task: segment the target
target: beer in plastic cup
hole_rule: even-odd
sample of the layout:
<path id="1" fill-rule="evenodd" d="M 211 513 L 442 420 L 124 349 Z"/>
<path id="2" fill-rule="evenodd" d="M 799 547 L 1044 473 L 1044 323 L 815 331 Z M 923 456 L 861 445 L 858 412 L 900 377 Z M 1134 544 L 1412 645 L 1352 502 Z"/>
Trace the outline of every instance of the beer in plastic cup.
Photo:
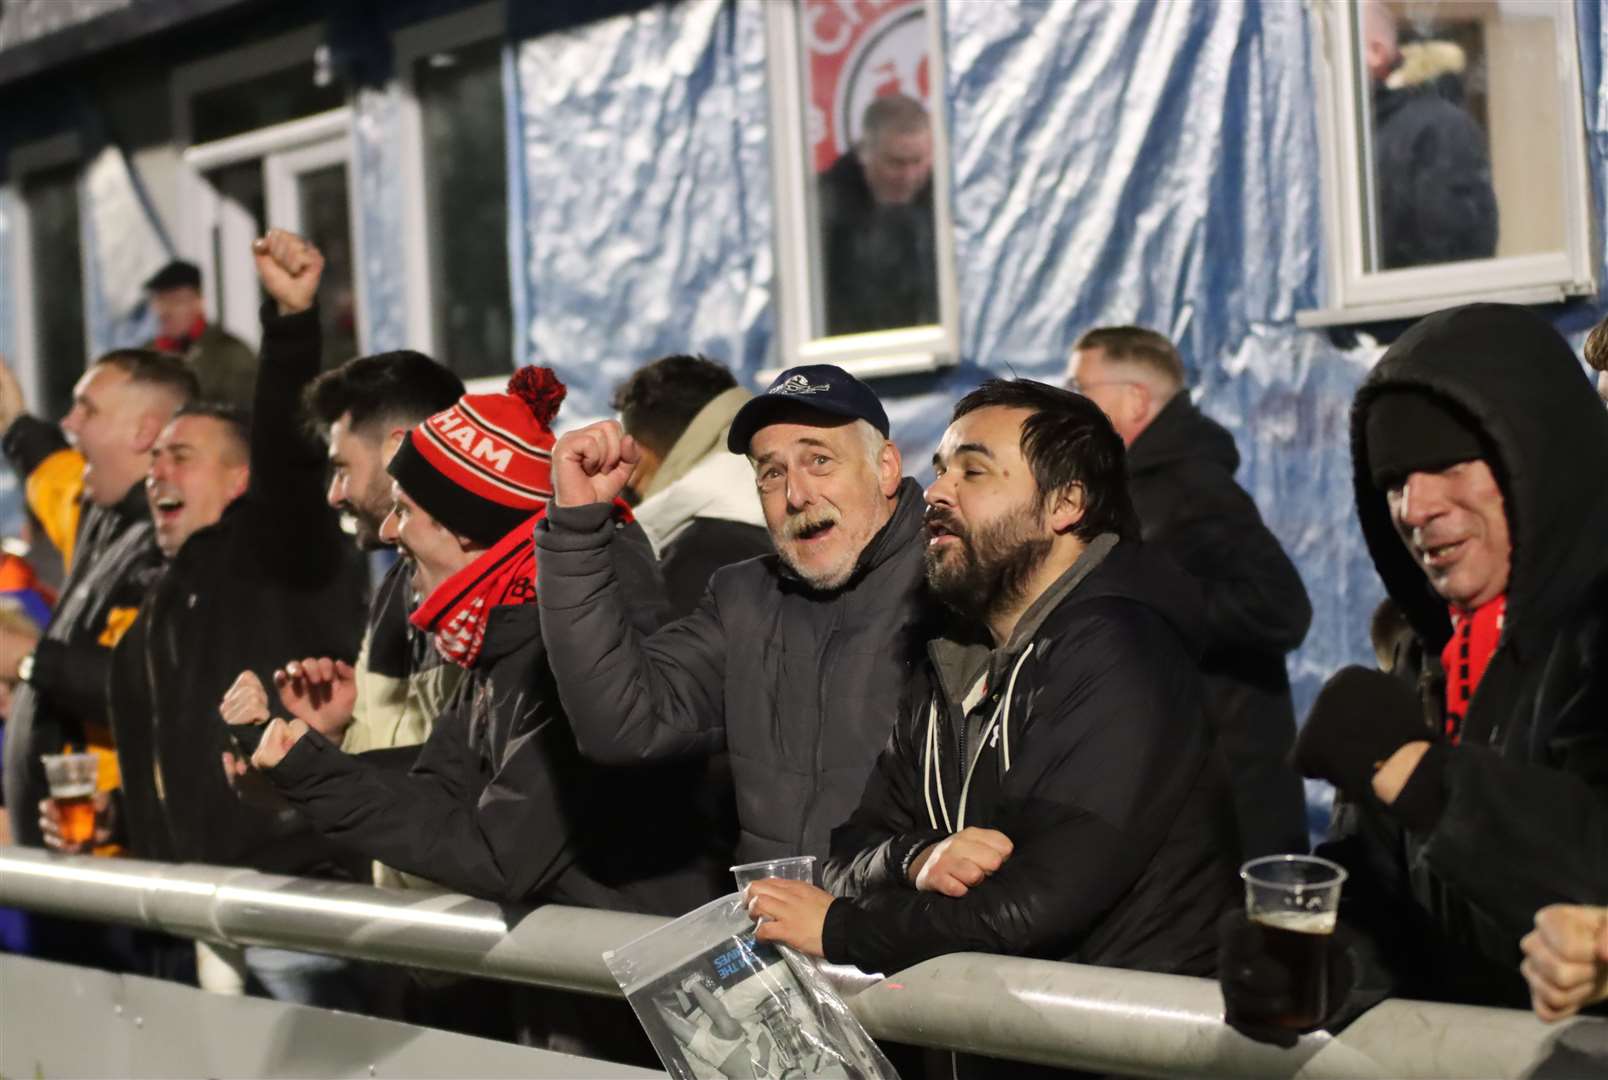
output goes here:
<path id="1" fill-rule="evenodd" d="M 772 878 L 776 878 L 813 883 L 813 872 L 814 856 L 796 856 L 737 865 L 730 867 L 740 891 L 752 882 Z"/>
<path id="2" fill-rule="evenodd" d="M 42 755 L 51 795 L 60 813 L 62 839 L 69 845 L 87 844 L 92 841 L 95 829 L 95 811 L 93 797 L 96 791 L 99 764 L 97 756 L 91 753 L 68 753 L 56 755 Z"/>
<path id="3" fill-rule="evenodd" d="M 1268 953 L 1291 974 L 1290 1007 L 1274 1015 L 1242 1017 L 1253 1023 L 1299 1031 L 1318 1027 L 1329 1014 L 1328 987 L 1328 946 L 1336 924 L 1341 890 L 1348 871 L 1331 861 L 1313 856 L 1277 855 L 1248 861 L 1239 872 L 1246 885 L 1246 916 L 1261 928 Z"/>

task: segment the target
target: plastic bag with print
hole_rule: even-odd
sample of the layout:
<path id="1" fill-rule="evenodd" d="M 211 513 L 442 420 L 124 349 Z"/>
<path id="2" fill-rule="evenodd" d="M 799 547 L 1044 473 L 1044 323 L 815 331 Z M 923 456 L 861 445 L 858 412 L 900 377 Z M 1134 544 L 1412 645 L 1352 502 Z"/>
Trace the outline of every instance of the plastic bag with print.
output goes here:
<path id="1" fill-rule="evenodd" d="M 720 1080 L 739 1077 L 772 1080 L 813 1077 L 847 1080 L 898 1080 L 896 1072 L 809 959 L 788 948 L 756 941 L 741 893 L 736 893 L 712 902 L 604 956 L 670 1075 L 681 1080 Z"/>

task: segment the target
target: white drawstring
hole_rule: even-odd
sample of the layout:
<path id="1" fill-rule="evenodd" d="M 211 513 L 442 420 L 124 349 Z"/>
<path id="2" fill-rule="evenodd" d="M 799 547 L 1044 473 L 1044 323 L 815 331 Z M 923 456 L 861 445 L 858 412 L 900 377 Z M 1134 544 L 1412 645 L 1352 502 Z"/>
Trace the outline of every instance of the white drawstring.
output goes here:
<path id="1" fill-rule="evenodd" d="M 1013 667 L 1006 691 L 988 724 L 981 733 L 977 749 L 966 772 L 957 813 L 958 830 L 965 828 L 965 818 L 970 782 L 983 747 L 1003 716 L 1004 758 L 1005 771 L 1009 771 L 1010 765 L 1008 740 L 1009 708 L 1017 678 L 1023 665 L 1033 650 L 1031 642 Z"/>
<path id="2" fill-rule="evenodd" d="M 924 757 L 924 766 L 923 789 L 931 827 L 938 828 L 938 817 L 934 812 L 932 796 L 932 789 L 935 781 L 938 789 L 938 804 L 943 816 L 945 829 L 953 832 L 950 823 L 941 785 L 941 771 L 934 768 L 938 738 L 937 725 L 938 709 L 936 693 L 929 708 L 929 720 Z"/>

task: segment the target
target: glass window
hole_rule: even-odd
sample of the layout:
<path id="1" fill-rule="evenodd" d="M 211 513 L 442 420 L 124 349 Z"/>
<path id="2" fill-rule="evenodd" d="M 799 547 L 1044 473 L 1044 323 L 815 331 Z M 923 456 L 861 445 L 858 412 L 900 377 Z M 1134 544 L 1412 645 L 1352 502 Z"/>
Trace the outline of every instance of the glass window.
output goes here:
<path id="1" fill-rule="evenodd" d="M 1370 0 L 1358 6 L 1358 55 L 1368 131 L 1364 181 L 1370 193 L 1367 266 L 1374 271 L 1558 250 L 1564 246 L 1563 211 L 1556 195 L 1563 169 L 1561 118 L 1553 100 L 1560 76 L 1552 5 L 1516 5 L 1489 0 L 1452 5 L 1411 0 Z"/>
<path id="2" fill-rule="evenodd" d="M 427 216 L 429 229 L 434 305 L 437 315 L 436 351 L 438 359 L 464 378 L 503 374 L 513 369 L 510 275 L 506 252 L 507 208 L 504 113 L 500 41 L 487 41 L 421 57 L 413 65 L 414 90 L 419 104 L 423 133 Z"/>
<path id="3" fill-rule="evenodd" d="M 303 232 L 325 256 L 325 268 L 320 289 L 320 309 L 323 345 L 323 366 L 327 369 L 358 356 L 357 323 L 347 169 L 345 164 L 333 164 L 299 173 L 296 177 L 300 224 Z"/>
<path id="4" fill-rule="evenodd" d="M 334 80 L 327 80 L 324 86 L 317 85 L 315 64 L 310 60 L 253 78 L 196 94 L 191 101 L 191 143 L 201 144 L 338 108 L 345 103 L 345 89 Z"/>
<path id="5" fill-rule="evenodd" d="M 812 338 L 935 324 L 940 320 L 932 178 L 934 137 L 928 107 L 929 96 L 927 7 L 921 0 L 891 0 L 872 13 L 834 0 L 803 0 L 800 11 L 807 117 L 805 127 L 806 157 L 815 173 L 811 199 Z"/>
<path id="6" fill-rule="evenodd" d="M 74 164 L 27 174 L 21 185 L 28 215 L 34 322 L 42 401 L 38 403 L 48 417 L 63 417 L 71 407 L 73 387 L 86 368 L 86 353 L 77 185 L 78 165 Z"/>
<path id="7" fill-rule="evenodd" d="M 265 188 L 261 158 L 254 158 L 211 170 L 205 174 L 205 179 L 216 191 L 221 199 L 243 213 L 252 223 L 251 236 L 263 235 L 267 218 Z M 218 312 L 228 312 L 246 306 L 253 309 L 268 299 L 254 275 L 232 274 L 227 271 L 233 263 L 223 220 L 221 215 L 213 224 L 211 239 L 213 266 L 219 268 L 217 282 L 203 282 L 203 292 L 210 288 L 218 290 Z M 230 302 L 240 300 L 232 292 L 236 290 L 250 290 L 252 297 L 249 306 Z"/>

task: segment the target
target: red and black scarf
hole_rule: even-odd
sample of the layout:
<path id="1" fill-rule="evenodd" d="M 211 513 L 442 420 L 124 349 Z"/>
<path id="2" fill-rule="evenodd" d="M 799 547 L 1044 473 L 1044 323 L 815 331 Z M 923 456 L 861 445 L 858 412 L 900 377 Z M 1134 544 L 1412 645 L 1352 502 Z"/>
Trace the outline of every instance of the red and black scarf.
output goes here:
<path id="1" fill-rule="evenodd" d="M 1445 733 L 1453 745 L 1457 745 L 1475 692 L 1500 641 L 1505 619 L 1505 593 L 1470 612 L 1453 607 L 1450 611 L 1454 631 L 1441 656 L 1446 682 Z"/>
<path id="2" fill-rule="evenodd" d="M 534 526 L 545 512 L 545 507 L 525 523 L 516 528 L 469 565 L 446 580 L 415 610 L 410 620 L 415 627 L 434 636 L 435 647 L 447 661 L 465 668 L 473 668 L 484 642 L 486 623 L 490 610 L 498 606 L 524 604 L 536 600 Z"/>
<path id="3" fill-rule="evenodd" d="M 181 354 L 187 352 L 190 347 L 205 331 L 207 325 L 204 316 L 198 316 L 191 326 L 187 335 L 175 336 L 160 335 L 154 340 L 153 345 L 156 350 L 170 353 Z"/>

